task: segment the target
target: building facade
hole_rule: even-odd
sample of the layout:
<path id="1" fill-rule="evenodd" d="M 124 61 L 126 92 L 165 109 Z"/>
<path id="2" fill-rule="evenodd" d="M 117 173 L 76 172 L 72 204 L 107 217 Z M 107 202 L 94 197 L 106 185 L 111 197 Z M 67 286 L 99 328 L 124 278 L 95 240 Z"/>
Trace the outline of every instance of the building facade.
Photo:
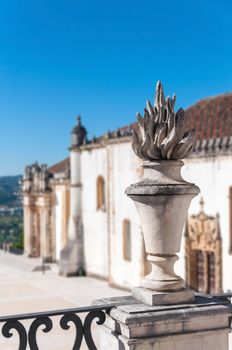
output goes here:
<path id="1" fill-rule="evenodd" d="M 77 124 L 73 131 L 69 157 L 61 162 L 49 168 L 43 165 L 34 164 L 26 169 L 23 184 L 24 201 L 25 253 L 29 256 L 40 256 L 49 261 L 58 261 L 60 269 L 62 275 L 86 274 L 108 280 L 110 284 L 126 288 L 139 284 L 149 269 L 145 256 L 141 225 L 135 208 L 132 202 L 124 193 L 126 187 L 140 179 L 143 174 L 141 162 L 133 153 L 131 147 L 131 137 L 133 125 L 125 127 L 91 140 L 87 140 L 87 133 L 79 117 Z M 187 219 L 179 260 L 176 264 L 177 273 L 184 275 L 189 285 L 200 292 L 215 293 L 232 290 L 230 271 L 232 265 L 232 93 L 200 101 L 186 110 L 187 118 L 186 129 L 195 128 L 197 132 L 195 147 L 191 157 L 185 161 L 183 176 L 186 180 L 197 184 L 201 190 L 201 196 L 192 201 Z"/>

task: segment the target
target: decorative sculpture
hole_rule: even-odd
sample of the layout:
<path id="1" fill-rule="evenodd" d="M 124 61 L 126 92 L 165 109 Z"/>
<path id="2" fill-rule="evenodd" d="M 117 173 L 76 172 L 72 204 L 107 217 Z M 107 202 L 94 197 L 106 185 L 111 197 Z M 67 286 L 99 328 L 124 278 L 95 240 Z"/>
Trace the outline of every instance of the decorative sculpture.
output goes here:
<path id="1" fill-rule="evenodd" d="M 181 159 L 188 156 L 192 150 L 195 138 L 195 131 L 191 130 L 185 133 L 184 130 L 184 123 L 185 111 L 181 108 L 175 114 L 174 109 L 176 98 L 174 94 L 172 98 L 168 96 L 166 100 L 165 99 L 162 85 L 160 81 L 158 81 L 156 88 L 155 104 L 153 108 L 149 101 L 147 101 L 147 105 L 144 111 L 144 118 L 138 113 L 137 118 L 139 127 L 137 131 L 133 129 L 133 138 L 132 147 L 137 156 L 143 159 L 154 161 L 152 160 L 173 159 L 171 160 Z"/>
<path id="2" fill-rule="evenodd" d="M 185 281 L 174 273 L 174 264 L 178 258 L 177 254 L 180 250 L 181 238 L 188 208 L 192 199 L 200 192 L 199 188 L 183 179 L 181 175 L 181 168 L 184 163 L 178 159 L 182 158 L 190 154 L 194 143 L 194 130 L 184 133 L 184 112 L 181 108 L 176 114 L 174 111 L 175 97 L 165 99 L 161 83 L 157 82 L 154 108 L 148 101 L 143 118 L 138 114 L 138 129 L 134 131 L 132 147 L 137 156 L 143 159 L 144 177 L 142 181 L 131 185 L 126 189 L 126 193 L 135 203 L 142 224 L 147 258 L 152 268 L 151 273 L 144 278 L 142 287 L 133 288 L 132 293 L 135 297 L 150 305 L 165 304 L 173 304 L 186 301 L 194 300 L 194 292 L 185 287 Z"/>
<path id="3" fill-rule="evenodd" d="M 25 167 L 25 173 L 23 179 L 23 192 L 33 192 L 37 193 L 51 190 L 50 186 L 50 182 L 51 174 L 50 175 L 46 164 L 43 164 L 39 165 L 36 161 L 34 164 Z"/>

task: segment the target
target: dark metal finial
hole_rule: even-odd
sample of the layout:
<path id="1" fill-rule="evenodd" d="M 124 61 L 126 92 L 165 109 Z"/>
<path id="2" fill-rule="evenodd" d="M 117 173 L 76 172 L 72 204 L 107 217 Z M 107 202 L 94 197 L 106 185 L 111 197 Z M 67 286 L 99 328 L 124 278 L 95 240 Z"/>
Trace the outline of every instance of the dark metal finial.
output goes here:
<path id="1" fill-rule="evenodd" d="M 79 115 L 78 114 L 77 119 L 78 125 L 82 124 L 81 123 L 81 116 Z"/>

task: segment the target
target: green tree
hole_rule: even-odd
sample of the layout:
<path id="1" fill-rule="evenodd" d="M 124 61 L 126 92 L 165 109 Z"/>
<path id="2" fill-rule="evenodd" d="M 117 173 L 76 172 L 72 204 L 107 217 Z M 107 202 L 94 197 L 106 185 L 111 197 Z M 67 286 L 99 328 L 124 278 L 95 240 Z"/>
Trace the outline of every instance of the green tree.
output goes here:
<path id="1" fill-rule="evenodd" d="M 14 245 L 15 248 L 23 250 L 24 248 L 24 236 L 23 231 L 21 228 L 18 239 Z"/>

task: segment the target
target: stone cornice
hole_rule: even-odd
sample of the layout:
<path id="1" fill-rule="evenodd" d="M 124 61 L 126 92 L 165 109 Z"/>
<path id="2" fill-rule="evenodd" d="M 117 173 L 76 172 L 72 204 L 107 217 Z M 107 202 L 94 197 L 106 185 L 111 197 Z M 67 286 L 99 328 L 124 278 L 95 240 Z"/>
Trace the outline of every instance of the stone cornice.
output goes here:
<path id="1" fill-rule="evenodd" d="M 101 140 L 100 142 L 95 142 L 84 145 L 79 148 L 79 151 L 91 150 L 94 149 L 105 148 L 109 145 L 115 144 L 126 143 L 128 142 L 129 143 L 131 142 L 132 132 L 131 135 L 122 137 L 118 137 Z"/>
<path id="2" fill-rule="evenodd" d="M 232 155 L 232 135 L 227 137 L 210 139 L 196 140 L 193 150 L 192 154 L 188 157 L 189 159 L 194 158 L 200 158 L 216 156 L 223 155 Z M 130 143 L 132 139 L 132 132 L 131 135 L 124 136 L 120 137 L 114 137 L 107 139 L 101 140 L 101 142 L 89 143 L 78 148 L 78 153 L 86 150 L 92 150 L 101 148 L 105 148 L 110 145 L 118 144 L 123 143 Z"/>
<path id="3" fill-rule="evenodd" d="M 227 156 L 232 154 L 232 136 L 227 137 L 210 139 L 197 140 L 194 146 L 194 148 L 192 153 L 189 158 L 203 158 L 210 157 Z"/>

